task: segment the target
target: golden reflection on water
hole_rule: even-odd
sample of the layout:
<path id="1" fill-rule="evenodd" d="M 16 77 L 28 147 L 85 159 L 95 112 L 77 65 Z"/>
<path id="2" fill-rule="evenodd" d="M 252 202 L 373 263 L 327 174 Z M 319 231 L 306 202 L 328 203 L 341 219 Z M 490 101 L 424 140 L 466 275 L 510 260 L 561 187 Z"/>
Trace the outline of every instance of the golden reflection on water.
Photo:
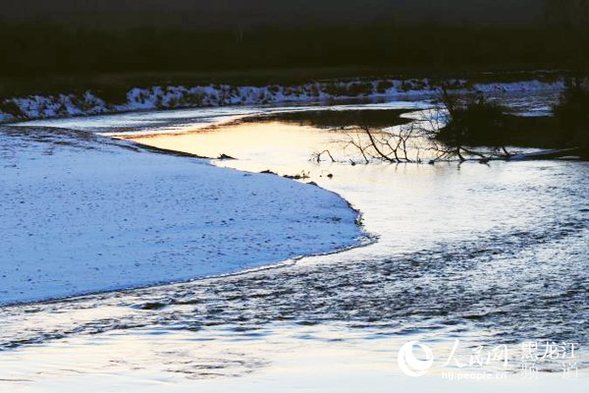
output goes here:
<path id="1" fill-rule="evenodd" d="M 477 191 L 477 187 L 488 187 L 490 183 L 510 185 L 517 185 L 530 178 L 531 174 L 514 166 L 507 167 L 504 163 L 495 163 L 492 168 L 472 163 L 465 166 L 442 163 L 435 165 L 401 164 L 393 165 L 386 163 L 352 166 L 350 159 L 358 163 L 363 161 L 357 150 L 341 150 L 349 136 L 346 130 L 329 130 L 275 121 L 266 122 L 231 124 L 210 129 L 178 134 L 131 137 L 135 141 L 155 147 L 213 157 L 223 154 L 236 158 L 236 160 L 215 160 L 215 165 L 253 172 L 270 170 L 281 175 L 298 175 L 303 173 L 309 176 L 304 182 L 312 181 L 329 190 L 337 192 L 363 213 L 368 232 L 380 235 L 379 248 L 388 247 L 402 252 L 407 243 L 409 250 L 417 244 L 424 248 L 428 241 L 439 242 L 471 234 L 473 230 L 482 231 L 503 222 L 525 225 L 529 217 L 511 214 L 518 211 L 521 203 L 541 204 L 530 195 L 530 200 L 507 198 L 499 193 L 483 193 Z M 320 164 L 312 160 L 313 153 L 329 149 L 340 163 L 324 161 Z M 487 209 L 479 209 L 482 204 Z"/>
<path id="2" fill-rule="evenodd" d="M 303 163 L 308 160 L 313 152 L 322 150 L 340 140 L 343 136 L 339 133 L 306 126 L 301 126 L 276 122 L 263 122 L 259 123 L 244 123 L 179 134 L 173 134 L 132 137 L 136 142 L 160 148 L 185 152 L 210 157 L 217 157 L 224 154 L 243 160 L 248 161 L 263 157 L 267 165 L 292 162 Z"/>

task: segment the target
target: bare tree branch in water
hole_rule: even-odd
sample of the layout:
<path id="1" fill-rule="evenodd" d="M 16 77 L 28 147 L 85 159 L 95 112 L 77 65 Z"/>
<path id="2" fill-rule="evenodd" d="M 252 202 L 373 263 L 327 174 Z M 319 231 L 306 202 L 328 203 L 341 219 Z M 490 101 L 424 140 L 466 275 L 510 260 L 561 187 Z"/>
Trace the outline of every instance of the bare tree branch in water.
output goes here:
<path id="1" fill-rule="evenodd" d="M 397 163 L 422 163 L 424 160 L 432 164 L 439 161 L 458 161 L 477 160 L 482 163 L 497 159 L 508 159 L 512 157 L 505 147 L 505 127 L 503 123 L 505 109 L 496 103 L 487 101 L 482 95 L 468 98 L 451 95 L 446 88 L 441 88 L 439 105 L 431 109 L 418 112 L 422 115 L 409 124 L 386 128 L 373 128 L 367 125 L 361 125 L 347 128 L 346 139 L 341 142 L 344 151 L 352 149 L 353 153 L 361 156 L 364 163 L 378 162 Z M 313 155 L 313 160 L 320 162 L 323 155 L 327 154 L 333 163 L 337 161 L 328 150 Z M 351 163 L 357 163 L 352 158 Z M 342 128 L 335 131 L 341 132 Z"/>
<path id="2" fill-rule="evenodd" d="M 345 150 L 351 146 L 357 150 L 362 156 L 366 165 L 370 163 L 369 155 L 367 154 L 368 146 L 362 142 L 361 134 L 357 133 L 348 133 L 348 141 L 344 144 L 343 149 Z M 351 162 L 354 163 L 354 161 Z"/>
<path id="3" fill-rule="evenodd" d="M 322 159 L 323 155 L 327 155 L 333 164 L 336 160 L 328 149 L 327 149 L 320 152 L 316 152 L 312 154 L 311 159 L 311 160 L 316 162 L 319 163 L 323 161 Z"/>
<path id="4" fill-rule="evenodd" d="M 414 162 L 419 162 L 419 157 L 418 150 L 411 142 L 413 139 L 416 129 L 413 125 L 409 125 L 387 130 L 376 130 L 366 126 L 353 127 L 348 134 L 348 138 L 344 145 L 344 150 L 351 147 L 362 156 L 366 165 L 372 161 L 382 161 L 391 163 Z"/>

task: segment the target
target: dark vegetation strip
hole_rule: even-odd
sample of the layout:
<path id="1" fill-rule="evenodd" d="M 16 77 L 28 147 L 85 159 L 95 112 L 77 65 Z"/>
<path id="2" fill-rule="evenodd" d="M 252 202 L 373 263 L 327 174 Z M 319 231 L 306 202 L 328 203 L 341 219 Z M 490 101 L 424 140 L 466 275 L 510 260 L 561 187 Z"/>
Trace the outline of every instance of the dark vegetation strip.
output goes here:
<path id="1" fill-rule="evenodd" d="M 259 84 L 278 83 L 285 84 L 306 82 L 313 79 L 359 76 L 373 77 L 388 74 L 436 76 L 462 75 L 487 70 L 580 69 L 586 64 L 589 51 L 589 35 L 586 30 L 537 27 L 487 27 L 465 26 L 458 27 L 427 25 L 399 27 L 391 23 L 343 26 L 309 27 L 252 27 L 238 33 L 233 29 L 196 29 L 172 27 L 112 28 L 95 28 L 44 23 L 0 23 L 0 39 L 3 51 L 3 60 L 0 64 L 0 97 L 34 93 L 68 92 L 72 89 L 102 89 L 106 97 L 111 89 L 114 95 L 135 85 L 220 83 Z"/>

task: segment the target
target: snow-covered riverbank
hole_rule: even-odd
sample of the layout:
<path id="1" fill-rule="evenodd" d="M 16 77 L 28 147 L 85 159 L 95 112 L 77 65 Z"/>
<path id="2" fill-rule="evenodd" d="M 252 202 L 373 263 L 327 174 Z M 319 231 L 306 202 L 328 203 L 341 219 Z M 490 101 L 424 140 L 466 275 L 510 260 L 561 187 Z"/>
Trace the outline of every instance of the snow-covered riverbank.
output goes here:
<path id="1" fill-rule="evenodd" d="M 11 127 L 0 129 L 0 269 L 0 304 L 64 297 L 87 293 L 192 279 L 210 275 L 223 274 L 280 262 L 297 256 L 329 252 L 356 244 L 362 234 L 356 223 L 357 215 L 342 198 L 320 188 L 269 175 L 247 173 L 213 167 L 203 160 L 155 154 L 129 143 L 110 140 L 87 133 L 53 129 Z"/>
<path id="2" fill-rule="evenodd" d="M 381 80 L 360 80 L 315 82 L 293 86 L 270 85 L 266 86 L 247 86 L 213 85 L 187 87 L 183 86 L 159 86 L 129 89 L 123 102 L 112 102 L 91 91 L 79 94 L 37 95 L 0 99 L 0 122 L 79 116 L 147 110 L 156 110 L 182 108 L 213 107 L 232 105 L 262 105 L 282 103 L 298 103 L 321 102 L 343 99 L 358 98 L 370 99 L 421 96 L 434 96 L 439 94 L 437 83 L 429 79 L 383 79 Z M 466 92 L 470 91 L 490 94 L 562 91 L 565 86 L 564 79 L 546 80 L 529 80 L 517 82 L 476 83 L 463 79 L 446 80 L 446 85 L 456 90 Z"/>

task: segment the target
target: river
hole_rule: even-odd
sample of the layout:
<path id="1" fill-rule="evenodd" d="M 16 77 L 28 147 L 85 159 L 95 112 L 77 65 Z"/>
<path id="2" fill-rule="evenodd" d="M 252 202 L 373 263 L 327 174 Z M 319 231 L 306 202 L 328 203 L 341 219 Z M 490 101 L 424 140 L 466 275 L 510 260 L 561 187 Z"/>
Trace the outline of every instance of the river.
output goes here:
<path id="1" fill-rule="evenodd" d="M 314 162 L 311 154 L 327 149 L 339 155 L 349 131 L 272 118 L 237 121 L 244 116 L 312 110 L 316 107 L 287 107 L 279 108 L 234 108 L 123 115 L 48 122 L 52 124 L 130 138 L 144 144 L 211 157 L 227 154 L 237 160 L 213 160 L 215 165 L 255 172 L 269 170 L 280 175 L 303 175 L 304 179 L 341 195 L 362 213 L 362 224 L 368 236 L 361 246 L 341 253 L 305 258 L 279 267 L 196 281 L 2 309 L 0 342 L 7 351 L 0 353 L 4 371 L 28 388 L 33 380 L 49 391 L 77 382 L 109 387 L 96 375 L 104 375 L 127 391 L 174 390 L 235 388 L 236 376 L 244 390 L 271 391 L 279 387 L 289 390 L 352 391 L 368 383 L 376 392 L 389 389 L 391 383 L 410 389 L 441 391 L 445 388 L 490 390 L 503 382 L 475 381 L 457 385 L 438 385 L 448 369 L 440 363 L 453 354 L 463 360 L 449 368 L 455 372 L 493 371 L 515 378 L 525 373 L 521 351 L 533 343 L 539 353 L 533 364 L 547 382 L 522 385 L 518 378 L 505 386 L 515 391 L 531 386 L 543 392 L 565 383 L 569 390 L 579 390 L 587 380 L 589 317 L 589 163 L 576 161 L 551 161 L 414 164 L 351 164 L 349 156 L 340 162 Z M 397 351 L 410 340 L 428 344 L 437 356 L 430 376 L 417 382 L 404 377 L 398 367 Z M 323 106 L 320 110 L 418 110 L 428 107 L 428 101 Z M 553 375 L 563 370 L 563 359 L 541 356 L 550 342 L 559 344 L 574 362 L 567 361 L 576 377 L 557 381 Z M 509 351 L 508 362 L 473 363 L 473 351 L 494 351 L 500 347 Z"/>

